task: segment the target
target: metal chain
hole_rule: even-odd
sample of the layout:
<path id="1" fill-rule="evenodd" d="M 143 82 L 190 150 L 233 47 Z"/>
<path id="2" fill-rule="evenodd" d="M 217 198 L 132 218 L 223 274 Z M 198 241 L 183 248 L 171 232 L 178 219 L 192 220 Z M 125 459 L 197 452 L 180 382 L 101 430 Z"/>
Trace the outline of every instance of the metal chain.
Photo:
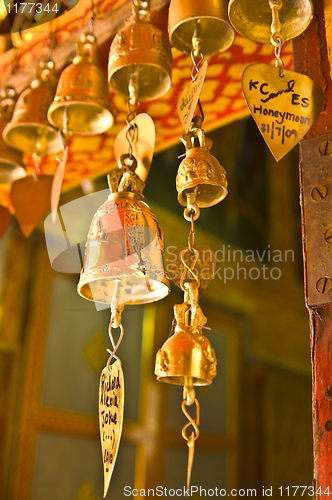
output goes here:
<path id="1" fill-rule="evenodd" d="M 183 438 L 187 441 L 188 451 L 187 479 L 187 489 L 190 489 L 191 473 L 193 464 L 194 456 L 194 450 L 195 442 L 199 435 L 199 414 L 200 408 L 198 400 L 195 397 L 192 404 L 195 403 L 196 407 L 196 418 L 191 417 L 187 411 L 185 407 L 187 403 L 185 399 L 182 401 L 181 408 L 184 414 L 189 422 L 183 426 L 182 430 L 182 434 Z M 192 425 L 192 432 L 188 437 L 187 433 L 187 429 Z"/>
<path id="2" fill-rule="evenodd" d="M 281 49 L 284 43 L 284 39 L 282 35 L 282 26 L 279 15 L 279 11 L 282 7 L 282 0 L 269 0 L 269 4 L 271 9 L 272 14 L 271 33 L 271 44 L 273 44 L 275 48 L 274 50 L 276 59 L 275 67 L 279 67 L 279 62 L 281 66 L 279 70 L 279 76 L 282 77 L 284 76 L 284 63 L 281 58 Z"/>

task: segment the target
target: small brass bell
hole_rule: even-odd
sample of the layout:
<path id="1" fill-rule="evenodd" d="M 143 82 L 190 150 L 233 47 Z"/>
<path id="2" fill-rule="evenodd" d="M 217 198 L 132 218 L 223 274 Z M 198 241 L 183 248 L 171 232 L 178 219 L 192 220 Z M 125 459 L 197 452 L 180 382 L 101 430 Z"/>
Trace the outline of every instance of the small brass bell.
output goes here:
<path id="1" fill-rule="evenodd" d="M 225 198 L 227 194 L 227 187 L 226 172 L 215 157 L 211 155 L 209 150 L 212 146 L 212 140 L 206 137 L 204 130 L 200 128 L 200 117 L 194 117 L 194 124 L 189 132 L 181 136 L 182 141 L 186 147 L 186 157 L 179 166 L 178 173 L 176 179 L 176 188 L 178 192 L 178 202 L 183 206 L 187 206 L 188 196 L 190 196 L 190 202 L 201 208 L 213 206 Z M 194 126 L 196 122 L 199 126 Z"/>
<path id="2" fill-rule="evenodd" d="M 2 138 L 2 133 L 5 127 L 11 119 L 13 111 L 17 98 L 15 90 L 11 87 L 5 87 L 0 93 L 0 135 L 1 133 L 0 142 L 0 184 L 11 183 L 18 179 L 26 176 L 26 172 L 23 160 L 23 156 L 22 152 L 8 146 Z"/>
<path id="3" fill-rule="evenodd" d="M 78 53 L 71 64 L 62 72 L 57 87 L 56 94 L 48 112 L 48 118 L 51 124 L 59 128 L 63 128 L 64 116 L 66 109 L 67 129 L 73 133 L 90 135 L 104 133 L 113 125 L 113 116 L 111 110 L 107 77 L 103 70 L 98 63 L 96 38 L 92 33 L 86 33 L 78 44 Z"/>
<path id="4" fill-rule="evenodd" d="M 123 155 L 120 159 L 120 168 L 116 169 L 109 174 L 109 181 L 111 193 L 105 203 L 101 206 L 93 217 L 87 239 L 85 253 L 85 260 L 78 286 L 78 293 L 86 299 L 106 304 L 112 304 L 115 308 L 125 304 L 142 304 L 158 300 L 166 296 L 169 292 L 169 282 L 163 266 L 163 257 L 164 247 L 162 231 L 154 215 L 147 204 L 143 202 L 142 192 L 144 184 L 134 172 L 138 163 L 132 155 Z"/>
<path id="5" fill-rule="evenodd" d="M 45 155 L 57 153 L 63 149 L 63 143 L 59 131 L 51 126 L 47 120 L 47 110 L 54 96 L 55 88 L 54 62 L 50 60 L 44 60 L 40 64 L 37 70 L 37 77 L 25 91 L 18 98 L 14 111 L 12 119 L 5 128 L 3 132 L 3 138 L 8 145 L 27 153 L 42 157 Z"/>
<path id="6" fill-rule="evenodd" d="M 129 87 L 133 85 L 137 88 L 137 100 L 142 101 L 156 98 L 166 93 L 171 86 L 172 56 L 168 41 L 160 29 L 153 25 L 150 20 L 147 0 L 135 0 L 133 4 L 133 14 L 124 28 L 117 33 L 111 45 L 109 57 L 108 75 L 110 87 L 116 92 L 127 98 L 131 95 Z"/>
<path id="7" fill-rule="evenodd" d="M 200 306 L 196 303 L 196 325 L 189 318 L 188 312 L 193 313 L 192 306 L 187 302 L 173 306 L 176 322 L 174 334 L 169 337 L 156 355 L 155 372 L 158 381 L 179 385 L 210 385 L 216 374 L 216 368 L 217 362 L 215 354 L 208 339 L 202 333 L 202 326 L 206 323 L 206 319 L 201 310 Z"/>
<path id="8" fill-rule="evenodd" d="M 253 2 L 249 0 L 230 0 L 229 7 L 229 17 L 232 24 L 237 31 L 245 37 L 254 41 L 264 43 L 270 43 L 271 35 L 272 13 L 270 4 L 274 5 L 278 8 L 281 27 L 282 27 L 282 36 L 285 41 L 290 40 L 298 36 L 307 28 L 311 21 L 313 16 L 313 8 L 311 0 L 256 0 Z"/>
<path id="9" fill-rule="evenodd" d="M 227 50 L 233 43 L 235 39 L 235 32 L 228 20 L 227 7 L 227 0 L 221 0 L 217 1 L 213 0 L 170 0 L 168 28 L 171 44 L 182 52 L 191 53 L 193 49 L 193 35 L 200 40 L 200 51 L 204 56 Z"/>

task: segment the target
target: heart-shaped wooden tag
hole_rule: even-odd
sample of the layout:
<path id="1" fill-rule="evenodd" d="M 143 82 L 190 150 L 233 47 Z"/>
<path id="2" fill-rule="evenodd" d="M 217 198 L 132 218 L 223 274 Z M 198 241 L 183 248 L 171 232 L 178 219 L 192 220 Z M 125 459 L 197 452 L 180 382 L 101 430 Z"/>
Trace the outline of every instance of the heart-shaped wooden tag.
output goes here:
<path id="1" fill-rule="evenodd" d="M 133 146 L 133 154 L 137 161 L 136 173 L 145 183 L 149 172 L 152 160 L 155 144 L 155 138 L 156 134 L 153 120 L 147 113 L 138 114 L 135 119 L 130 122 L 130 125 L 136 124 L 137 132 L 134 137 Z M 129 145 L 127 137 L 128 129 L 128 125 L 120 131 L 115 140 L 114 147 L 114 152 L 117 162 L 121 155 L 127 153 Z"/>
<path id="2" fill-rule="evenodd" d="M 109 367 L 110 373 L 107 367 L 103 369 L 100 380 L 99 399 L 99 423 L 103 462 L 104 474 L 104 497 L 106 496 L 110 483 L 117 456 L 122 433 L 124 405 L 124 380 L 121 362 L 117 360 Z"/>
<path id="3" fill-rule="evenodd" d="M 243 93 L 250 111 L 266 143 L 277 161 L 289 152 L 304 136 L 316 120 L 321 110 L 324 100 L 324 93 L 317 83 L 307 76 L 285 69 L 282 77 L 278 68 L 262 63 L 249 65 L 244 71 L 242 77 L 242 85 Z"/>
<path id="4" fill-rule="evenodd" d="M 11 220 L 11 215 L 9 211 L 6 207 L 2 206 L 0 206 L 0 240 L 6 232 L 10 224 Z"/>
<path id="5" fill-rule="evenodd" d="M 39 175 L 36 179 L 31 176 L 19 179 L 12 184 L 10 196 L 15 212 L 16 218 L 25 236 L 28 237 L 43 217 L 50 206 L 52 185 L 53 181 L 53 176 L 47 175 Z"/>
<path id="6" fill-rule="evenodd" d="M 195 281 L 194 277 L 188 270 L 186 270 L 181 259 L 181 255 L 183 256 L 183 260 L 199 279 L 200 284 L 199 287 L 200 295 L 204 291 L 214 276 L 216 264 L 215 254 L 209 247 L 204 245 L 204 246 L 195 247 L 198 253 L 196 262 L 192 268 L 192 266 L 196 257 L 194 253 L 192 253 L 187 249 L 179 247 L 169 254 L 167 261 L 167 272 L 169 276 L 180 289 L 181 276 L 186 281 Z"/>
<path id="7" fill-rule="evenodd" d="M 196 76 L 196 79 L 189 84 L 185 88 L 181 93 L 178 100 L 177 105 L 177 109 L 179 117 L 184 128 L 187 134 L 188 130 L 189 132 L 191 122 L 195 112 L 196 108 L 200 95 L 205 79 L 207 68 L 207 61 L 205 61 Z"/>

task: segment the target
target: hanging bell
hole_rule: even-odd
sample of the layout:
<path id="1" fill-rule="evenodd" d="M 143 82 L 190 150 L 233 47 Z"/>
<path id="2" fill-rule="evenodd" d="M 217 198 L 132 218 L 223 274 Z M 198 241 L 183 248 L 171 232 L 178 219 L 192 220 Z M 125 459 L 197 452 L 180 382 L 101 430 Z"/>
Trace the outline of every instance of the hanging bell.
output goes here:
<path id="1" fill-rule="evenodd" d="M 64 125 L 64 116 L 66 111 L 67 128 L 73 133 L 89 135 L 99 134 L 107 131 L 113 125 L 113 116 L 111 110 L 107 77 L 103 70 L 98 63 L 96 37 L 91 33 L 86 33 L 78 44 L 78 52 L 73 61 L 61 74 L 54 99 L 48 111 L 48 119 L 52 125 L 62 129 Z"/>
<path id="2" fill-rule="evenodd" d="M 193 47 L 193 37 L 200 40 L 200 51 L 204 56 L 227 50 L 233 43 L 235 39 L 235 33 L 228 19 L 227 8 L 228 0 L 222 0 L 217 1 L 211 0 L 205 0 L 204 2 L 200 0 L 171 0 L 169 10 L 168 28 L 171 44 L 176 47 L 179 51 L 191 54 Z"/>
<path id="3" fill-rule="evenodd" d="M 13 182 L 18 179 L 26 176 L 26 172 L 23 160 L 23 156 L 22 152 L 7 145 L 2 138 L 2 133 L 5 127 L 11 119 L 17 97 L 14 88 L 8 86 L 0 91 L 0 135 L 1 133 L 0 142 L 0 184 L 8 184 Z"/>
<path id="4" fill-rule="evenodd" d="M 14 111 L 12 119 L 5 128 L 3 132 L 3 138 L 8 145 L 27 153 L 29 153 L 41 158 L 45 155 L 59 153 L 63 148 L 63 144 L 59 130 L 52 127 L 47 120 L 47 110 L 54 96 L 55 88 L 54 62 L 51 60 L 44 60 L 39 65 L 37 70 L 36 79 L 32 81 L 31 85 L 18 98 Z"/>
<path id="5" fill-rule="evenodd" d="M 206 323 L 206 319 L 199 305 L 195 305 L 196 320 L 192 322 L 193 306 L 189 301 L 182 304 L 178 304 L 174 306 L 174 311 L 176 322 L 174 334 L 169 337 L 156 355 L 155 372 L 158 381 L 179 385 L 187 386 L 198 385 L 210 385 L 216 374 L 216 368 L 217 362 L 215 354 L 208 339 L 202 333 L 202 327 Z"/>
<path id="6" fill-rule="evenodd" d="M 178 202 L 183 206 L 187 206 L 188 200 L 190 196 L 190 202 L 200 208 L 209 207 L 218 203 L 226 197 L 227 193 L 227 188 L 226 171 L 220 164 L 215 157 L 211 155 L 209 150 L 212 146 L 212 140 L 206 137 L 204 130 L 200 128 L 201 122 L 201 118 L 197 116 L 193 119 L 191 131 L 181 136 L 181 140 L 185 144 L 186 150 L 186 157 L 179 166 L 178 173 L 176 179 L 176 188 L 178 192 Z"/>
<path id="7" fill-rule="evenodd" d="M 275 6 L 278 10 L 282 33 L 284 41 L 290 40 L 296 37 L 306 30 L 312 19 L 313 15 L 313 8 L 311 0 L 255 0 L 255 2 L 248 0 L 230 0 L 229 7 L 229 17 L 232 24 L 239 33 L 245 37 L 254 41 L 262 43 L 270 43 L 271 35 L 272 13 L 272 6 Z"/>
<path id="8" fill-rule="evenodd" d="M 151 15 L 148 6 L 148 0 L 133 0 L 133 14 L 124 28 L 116 34 L 111 46 L 109 57 L 108 76 L 110 87 L 116 92 L 127 98 L 131 96 L 129 87 L 135 86 L 137 90 L 136 98 L 140 101 L 155 99 L 166 93 L 171 86 L 172 55 L 168 41 L 160 29 L 153 25 L 150 19 Z"/>
<path id="9" fill-rule="evenodd" d="M 120 308 L 125 304 L 142 304 L 152 302 L 164 298 L 169 292 L 169 282 L 163 266 L 163 255 L 164 251 L 163 234 L 154 214 L 143 200 L 142 192 L 144 184 L 134 172 L 137 165 L 136 159 L 130 155 L 122 155 L 118 168 L 112 171 L 108 176 L 111 193 L 106 201 L 98 210 L 93 218 L 87 238 L 85 253 L 85 260 L 78 286 L 78 293 L 88 300 L 111 305 L 115 308 Z"/>

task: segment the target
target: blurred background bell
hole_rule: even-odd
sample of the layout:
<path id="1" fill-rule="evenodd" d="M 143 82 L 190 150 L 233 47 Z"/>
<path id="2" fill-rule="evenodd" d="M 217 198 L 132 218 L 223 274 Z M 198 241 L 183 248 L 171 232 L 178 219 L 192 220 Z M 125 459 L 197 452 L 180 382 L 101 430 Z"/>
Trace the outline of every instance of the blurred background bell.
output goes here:
<path id="1" fill-rule="evenodd" d="M 2 138 L 2 133 L 5 127 L 11 119 L 17 96 L 14 88 L 8 86 L 0 91 L 0 131 L 1 135 L 0 140 L 0 184 L 4 184 L 11 183 L 18 179 L 26 176 L 26 172 L 23 160 L 23 156 L 22 152 L 7 145 Z"/>
<path id="2" fill-rule="evenodd" d="M 176 186 L 178 193 L 178 202 L 183 206 L 187 206 L 187 201 L 189 195 L 190 197 L 190 202 L 200 208 L 213 206 L 225 198 L 227 194 L 227 187 L 226 172 L 215 157 L 209 151 L 212 146 L 212 140 L 206 137 L 203 129 L 196 127 L 191 129 L 188 133 L 181 136 L 182 141 L 186 147 L 186 158 L 180 163 L 176 179 Z"/>
<path id="3" fill-rule="evenodd" d="M 236 30 L 245 37 L 254 41 L 262 43 L 270 43 L 271 35 L 272 13 L 269 0 L 255 0 L 254 2 L 250 0 L 230 0 L 229 5 L 229 17 L 232 24 Z M 278 10 L 280 21 L 282 27 L 281 31 L 284 41 L 290 40 L 301 34 L 309 25 L 313 16 L 313 8 L 311 0 L 282 0 L 284 1 L 271 0 L 271 4 L 282 5 Z"/>
<path id="4" fill-rule="evenodd" d="M 41 158 L 45 155 L 57 153 L 63 149 L 63 143 L 59 131 L 51 126 L 47 119 L 47 110 L 53 98 L 56 85 L 54 71 L 54 62 L 51 60 L 44 60 L 39 65 L 37 72 L 36 79 L 32 81 L 31 85 L 20 95 L 15 106 L 13 116 L 11 120 L 5 128 L 3 132 L 3 137 L 6 143 L 10 146 Z"/>
<path id="5" fill-rule="evenodd" d="M 235 32 L 229 22 L 227 10 L 228 0 L 207 0 L 203 1 L 199 0 L 171 0 L 169 10 L 168 28 L 171 44 L 176 47 L 179 51 L 190 54 L 193 49 L 193 45 L 192 40 L 194 35 L 200 39 L 200 51 L 204 56 L 227 50 L 233 44 L 235 37 Z"/>
<path id="6" fill-rule="evenodd" d="M 216 368 L 217 362 L 215 354 L 208 339 L 202 333 L 202 329 L 191 325 L 186 322 L 179 321 L 179 316 L 178 311 L 184 308 L 185 304 L 181 304 L 174 307 L 175 314 L 177 321 L 174 332 L 166 341 L 156 354 L 155 371 L 158 381 L 179 385 L 210 385 L 216 374 Z"/>
<path id="7" fill-rule="evenodd" d="M 111 305 L 115 307 L 127 304 L 142 304 L 151 302 L 164 298 L 169 292 L 169 282 L 163 266 L 163 257 L 164 249 L 163 234 L 156 218 L 146 203 L 142 202 L 143 196 L 138 192 L 122 190 L 111 193 L 106 201 L 97 211 L 92 220 L 86 243 L 84 265 L 78 286 L 78 293 L 88 300 Z M 114 185 L 111 180 L 110 186 L 113 191 Z"/>
<path id="8" fill-rule="evenodd" d="M 172 56 L 168 41 L 160 29 L 153 25 L 150 20 L 149 1 L 135 0 L 133 4 L 133 14 L 124 28 L 117 33 L 110 48 L 108 72 L 109 84 L 113 90 L 127 98 L 129 97 L 129 87 L 134 86 L 137 90 L 137 100 L 142 101 L 157 98 L 166 93 L 171 86 Z"/>
<path id="9" fill-rule="evenodd" d="M 107 75 L 98 63 L 97 45 L 95 36 L 91 33 L 86 33 L 78 44 L 77 55 L 69 66 L 63 70 L 60 77 L 54 99 L 50 106 L 48 113 L 48 118 L 51 124 L 62 129 L 64 128 L 64 116 L 66 112 L 67 128 L 73 133 L 89 135 L 99 134 L 107 131 L 112 125 L 114 120 L 112 115 L 108 88 Z"/>

